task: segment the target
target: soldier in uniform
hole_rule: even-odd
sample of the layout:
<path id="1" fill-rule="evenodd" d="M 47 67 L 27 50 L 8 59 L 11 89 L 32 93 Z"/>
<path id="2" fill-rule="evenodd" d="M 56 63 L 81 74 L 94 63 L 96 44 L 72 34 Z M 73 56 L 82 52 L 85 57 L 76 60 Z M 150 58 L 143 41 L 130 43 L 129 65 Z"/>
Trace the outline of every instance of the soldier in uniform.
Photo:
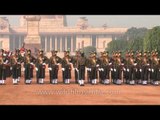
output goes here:
<path id="1" fill-rule="evenodd" d="M 16 48 L 15 55 L 17 59 L 17 63 L 19 67 L 18 68 L 18 83 L 20 81 L 21 73 L 21 63 L 23 62 L 23 58 L 20 53 L 20 51 L 21 50 L 17 49 Z"/>
<path id="2" fill-rule="evenodd" d="M 52 55 L 51 58 L 50 56 L 48 67 L 50 75 L 50 83 L 55 84 L 59 83 L 58 82 L 58 75 L 59 65 L 62 61 L 62 59 L 61 58 L 57 56 L 57 52 L 59 51 L 53 50 L 51 51 Z"/>
<path id="3" fill-rule="evenodd" d="M 100 64 L 98 72 L 99 70 L 99 82 L 103 84 L 104 84 L 103 73 L 104 75 L 103 62 L 103 53 L 105 52 L 100 52 L 100 58 L 99 56 Z"/>
<path id="4" fill-rule="evenodd" d="M 113 75 L 112 76 L 114 80 L 114 83 L 119 85 L 122 84 L 123 74 L 122 73 L 124 66 L 124 60 L 121 56 L 121 51 L 119 51 L 116 53 L 116 57 L 114 61 L 113 70 Z"/>
<path id="5" fill-rule="evenodd" d="M 142 65 L 142 69 L 141 76 L 142 84 L 144 85 L 148 84 L 148 77 L 150 66 L 149 60 L 147 58 L 147 53 L 146 50 L 143 54 Z"/>
<path id="6" fill-rule="evenodd" d="M 110 76 L 109 77 L 110 71 L 110 66 L 112 63 L 111 64 L 111 59 L 110 59 L 108 54 L 110 53 L 108 51 L 104 51 L 103 53 L 102 51 L 102 55 L 103 59 L 102 57 L 100 64 L 101 68 L 100 67 L 101 71 L 101 75 L 102 83 L 105 84 L 109 84 L 110 82 L 109 78 Z"/>
<path id="7" fill-rule="evenodd" d="M 100 62 L 100 61 L 96 56 L 96 52 L 94 51 L 93 50 L 92 55 L 90 60 L 91 74 L 91 81 L 92 85 L 96 85 L 97 83 L 98 75 L 97 71 L 98 73 L 98 69 Z"/>
<path id="8" fill-rule="evenodd" d="M 80 86 L 84 86 L 85 74 L 86 58 L 84 55 L 84 52 L 81 51 L 80 54 L 80 58 L 78 60 L 78 66 L 77 70 L 78 74 L 78 78 Z"/>
<path id="9" fill-rule="evenodd" d="M 31 83 L 33 78 L 33 73 L 34 65 L 36 62 L 36 58 L 32 56 L 31 50 L 29 49 L 27 50 L 26 51 L 24 59 L 24 72 L 26 76 L 25 77 L 25 83 Z M 28 75 L 30 76 L 27 76 Z"/>
<path id="10" fill-rule="evenodd" d="M 6 70 L 6 65 L 4 64 L 2 56 L 0 56 L 0 84 L 3 85 L 5 84 L 6 76 L 6 71 L 5 68 Z"/>
<path id="11" fill-rule="evenodd" d="M 91 83 L 91 70 L 90 61 L 92 57 L 92 52 L 90 52 L 90 54 L 88 58 L 86 58 L 86 65 L 87 75 L 87 79 L 88 83 Z"/>
<path id="12" fill-rule="evenodd" d="M 14 84 L 18 84 L 18 71 L 19 67 L 16 55 L 14 53 L 11 58 L 11 68 L 10 68 L 12 71 L 13 84 L 16 85 Z"/>
<path id="13" fill-rule="evenodd" d="M 69 84 L 70 82 L 71 76 L 71 72 L 72 68 L 73 58 L 69 55 L 70 53 L 71 52 L 67 50 L 67 52 L 65 49 L 64 54 L 64 56 L 62 60 L 62 65 L 63 77 L 63 81 L 65 84 Z"/>
<path id="14" fill-rule="evenodd" d="M 48 58 L 45 56 L 44 55 L 43 50 L 39 50 L 39 55 L 36 62 L 36 72 L 37 70 L 36 74 L 37 78 L 37 83 L 42 84 L 44 83 L 45 75 L 46 64 L 48 63 Z"/>
<path id="15" fill-rule="evenodd" d="M 78 75 L 78 62 L 80 58 L 80 51 L 78 50 L 77 49 L 76 54 L 73 59 L 74 59 L 73 64 L 75 77 L 75 83 L 78 83 L 79 82 L 78 78 L 79 80 Z"/>
<path id="16" fill-rule="evenodd" d="M 151 66 L 151 70 L 150 68 L 151 73 L 151 77 L 150 77 L 152 82 L 150 82 L 154 85 L 159 85 L 159 79 L 160 81 L 159 77 L 160 71 L 159 72 L 160 67 L 159 69 L 159 63 L 158 52 L 157 51 L 153 51 L 152 53 Z"/>

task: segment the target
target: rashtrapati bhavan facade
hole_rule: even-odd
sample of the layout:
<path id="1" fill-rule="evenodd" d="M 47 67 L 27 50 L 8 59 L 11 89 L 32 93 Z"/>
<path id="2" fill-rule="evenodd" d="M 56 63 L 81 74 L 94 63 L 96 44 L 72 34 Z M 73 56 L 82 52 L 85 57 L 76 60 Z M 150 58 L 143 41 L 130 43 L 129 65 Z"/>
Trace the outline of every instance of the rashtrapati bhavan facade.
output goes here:
<path id="1" fill-rule="evenodd" d="M 29 16 L 22 16 L 20 19 L 20 25 L 15 27 L 16 26 L 11 26 L 7 18 L 3 17 L 0 18 L 0 49 L 2 48 L 6 50 L 15 50 L 15 48 L 21 48 L 24 41 L 26 46 L 34 46 L 42 49 L 47 53 L 45 54 L 50 55 L 50 51 L 54 49 L 59 51 L 59 55 L 61 56 L 64 50 L 70 49 L 71 54 L 73 54 L 77 48 L 78 49 L 88 46 L 94 46 L 96 47 L 98 52 L 102 51 L 106 48 L 108 43 L 113 40 L 117 37 L 123 35 L 127 30 L 127 28 L 110 28 L 105 25 L 101 27 L 93 27 L 89 25 L 88 20 L 84 17 L 79 18 L 77 21 L 76 25 L 72 27 L 68 26 L 67 25 L 67 20 L 65 15 L 46 15 L 44 16 L 33 15 Z"/>

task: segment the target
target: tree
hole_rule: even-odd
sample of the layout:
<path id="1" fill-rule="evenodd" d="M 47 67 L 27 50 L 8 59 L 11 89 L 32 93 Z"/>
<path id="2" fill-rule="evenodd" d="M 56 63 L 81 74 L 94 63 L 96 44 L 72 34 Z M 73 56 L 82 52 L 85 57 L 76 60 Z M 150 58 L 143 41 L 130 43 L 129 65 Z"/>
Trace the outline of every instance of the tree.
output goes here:
<path id="1" fill-rule="evenodd" d="M 157 26 L 148 31 L 144 39 L 143 46 L 144 44 L 144 50 L 149 50 L 150 51 L 156 49 L 160 54 L 160 46 L 159 48 L 160 42 L 160 26 Z"/>
<path id="2" fill-rule="evenodd" d="M 96 48 L 92 46 L 87 46 L 82 49 L 84 52 L 86 57 L 87 56 L 88 57 L 90 53 L 90 52 L 95 51 L 96 51 Z"/>

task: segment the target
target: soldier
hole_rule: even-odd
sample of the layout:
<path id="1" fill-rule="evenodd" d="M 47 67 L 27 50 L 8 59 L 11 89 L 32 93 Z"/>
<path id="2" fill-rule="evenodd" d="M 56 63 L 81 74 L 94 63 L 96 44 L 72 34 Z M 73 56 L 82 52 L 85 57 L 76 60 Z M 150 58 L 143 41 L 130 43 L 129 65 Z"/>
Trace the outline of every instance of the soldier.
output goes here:
<path id="1" fill-rule="evenodd" d="M 77 72 L 78 68 L 78 62 L 80 58 L 80 51 L 78 50 L 77 49 L 75 57 L 72 59 L 74 59 L 73 64 L 75 76 L 75 83 L 78 83 L 79 82 L 78 77 L 78 70 Z"/>
<path id="2" fill-rule="evenodd" d="M 43 50 L 39 50 L 39 55 L 36 62 L 36 72 L 37 70 L 36 74 L 37 78 L 37 83 L 42 84 L 44 83 L 45 75 L 46 64 L 48 63 L 48 58 L 45 56 L 44 55 Z"/>
<path id="3" fill-rule="evenodd" d="M 13 53 L 11 60 L 11 68 L 10 68 L 12 71 L 13 84 L 15 85 L 18 84 L 18 71 L 19 67 L 16 55 L 14 54 Z"/>
<path id="4" fill-rule="evenodd" d="M 150 83 L 154 85 L 159 85 L 159 79 L 160 81 L 159 77 L 159 73 L 160 73 L 159 69 L 159 65 L 158 52 L 157 51 L 153 51 L 152 53 L 151 66 L 151 70 L 150 68 L 151 73 L 151 77 L 150 77 L 152 82 Z"/>
<path id="5" fill-rule="evenodd" d="M 110 65 L 112 64 L 111 61 L 111 60 L 108 55 L 110 53 L 108 51 L 104 51 L 103 53 L 102 51 L 102 58 L 100 63 L 101 65 L 100 64 L 101 68 L 100 67 L 101 71 L 101 79 L 103 84 L 109 84 L 110 82 L 109 78 L 110 78 L 109 74 L 110 76 Z"/>
<path id="6" fill-rule="evenodd" d="M 143 86 L 144 85 L 148 84 L 148 77 L 150 66 L 149 60 L 147 58 L 147 54 L 146 50 L 143 54 L 142 65 L 141 78 Z"/>
<path id="7" fill-rule="evenodd" d="M 70 82 L 71 77 L 71 73 L 72 67 L 73 59 L 74 58 L 70 57 L 69 53 L 70 53 L 67 49 L 67 52 L 65 49 L 64 54 L 64 56 L 62 60 L 62 65 L 63 77 L 63 81 L 65 84 L 69 84 Z"/>
<path id="8" fill-rule="evenodd" d="M 136 57 L 135 61 L 136 61 L 134 65 L 136 71 L 135 75 L 136 73 L 136 82 L 137 84 L 141 84 L 142 82 L 141 77 L 142 79 L 141 75 L 142 77 L 141 71 L 142 73 L 142 52 L 141 51 L 137 51 Z"/>
<path id="9" fill-rule="evenodd" d="M 87 77 L 88 83 L 91 83 L 91 70 L 90 61 L 92 57 L 92 52 L 90 52 L 90 54 L 88 58 L 86 58 L 86 63 Z"/>
<path id="10" fill-rule="evenodd" d="M 113 76 L 114 82 L 114 83 L 119 85 L 122 84 L 123 74 L 122 73 L 124 65 L 124 60 L 121 56 L 121 51 L 117 51 L 119 52 L 116 52 L 116 59 L 115 57 L 114 61 L 113 65 L 114 63 L 113 67 L 112 72 L 113 70 L 112 74 L 113 72 L 112 78 Z"/>
<path id="11" fill-rule="evenodd" d="M 52 55 L 49 60 L 49 63 L 48 67 L 50 75 L 50 83 L 55 84 L 59 83 L 58 82 L 58 75 L 59 65 L 62 61 L 62 59 L 61 58 L 57 56 L 57 52 L 59 51 L 53 50 L 51 51 Z"/>
<path id="12" fill-rule="evenodd" d="M 98 76 L 97 72 L 99 65 L 100 61 L 97 57 L 96 59 L 96 52 L 94 51 L 93 50 L 92 55 L 90 60 L 91 74 L 91 79 L 92 85 L 96 85 L 97 83 Z"/>
<path id="13" fill-rule="evenodd" d="M 29 83 L 28 84 L 32 82 L 33 77 L 33 73 L 34 65 L 36 62 L 36 58 L 32 56 L 31 50 L 30 49 L 26 50 L 26 51 L 24 59 L 24 67 L 25 79 L 25 83 Z M 30 76 L 27 76 L 28 75 Z"/>
<path id="14" fill-rule="evenodd" d="M 85 74 L 86 58 L 84 55 L 84 52 L 80 52 L 80 58 L 78 60 L 78 66 L 77 70 L 78 74 L 78 78 L 80 86 L 84 86 Z"/>
<path id="15" fill-rule="evenodd" d="M 5 84 L 6 76 L 6 71 L 5 68 L 6 70 L 6 65 L 4 64 L 2 56 L 0 56 L 0 84 L 3 85 Z"/>
<path id="16" fill-rule="evenodd" d="M 18 49 L 15 50 L 15 55 L 17 59 L 17 63 L 19 67 L 18 68 L 18 82 L 20 82 L 21 72 L 21 63 L 23 62 L 23 58 L 20 53 L 20 50 Z"/>

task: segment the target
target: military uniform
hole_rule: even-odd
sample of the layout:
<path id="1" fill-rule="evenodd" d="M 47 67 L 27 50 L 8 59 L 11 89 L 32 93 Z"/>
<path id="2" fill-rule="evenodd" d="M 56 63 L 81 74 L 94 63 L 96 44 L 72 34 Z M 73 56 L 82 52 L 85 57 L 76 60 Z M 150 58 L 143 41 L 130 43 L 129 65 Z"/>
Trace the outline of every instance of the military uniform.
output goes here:
<path id="1" fill-rule="evenodd" d="M 91 68 L 90 61 L 92 56 L 92 52 L 90 52 L 90 54 L 88 58 L 86 58 L 86 65 L 87 75 L 87 79 L 88 83 L 91 83 Z"/>
<path id="2" fill-rule="evenodd" d="M 2 56 L 0 56 L 0 84 L 5 84 L 6 76 L 6 65 L 4 64 Z"/>
<path id="3" fill-rule="evenodd" d="M 78 74 L 78 78 L 80 86 L 84 86 L 85 74 L 86 58 L 87 57 L 85 57 L 83 52 L 79 53 L 81 54 L 80 58 L 78 60 L 78 66 L 77 70 Z"/>
<path id="4" fill-rule="evenodd" d="M 42 84 L 44 83 L 45 75 L 46 64 L 48 63 L 48 58 L 47 57 L 43 55 L 43 50 L 39 50 L 39 57 L 37 58 L 36 65 L 36 72 L 37 70 L 36 75 L 37 79 L 37 83 Z"/>
<path id="5" fill-rule="evenodd" d="M 59 83 L 58 82 L 58 76 L 59 64 L 61 63 L 62 59 L 61 58 L 57 56 L 57 52 L 59 52 L 54 50 L 50 52 L 52 52 L 52 55 L 49 60 L 49 64 L 48 67 L 50 75 L 50 83 L 55 84 Z"/>
<path id="6" fill-rule="evenodd" d="M 64 51 L 64 58 L 62 60 L 62 65 L 63 77 L 63 81 L 65 84 L 69 84 L 70 82 L 71 76 L 71 72 L 72 68 L 73 58 L 69 56 L 70 51 L 69 53 L 69 51 Z"/>

